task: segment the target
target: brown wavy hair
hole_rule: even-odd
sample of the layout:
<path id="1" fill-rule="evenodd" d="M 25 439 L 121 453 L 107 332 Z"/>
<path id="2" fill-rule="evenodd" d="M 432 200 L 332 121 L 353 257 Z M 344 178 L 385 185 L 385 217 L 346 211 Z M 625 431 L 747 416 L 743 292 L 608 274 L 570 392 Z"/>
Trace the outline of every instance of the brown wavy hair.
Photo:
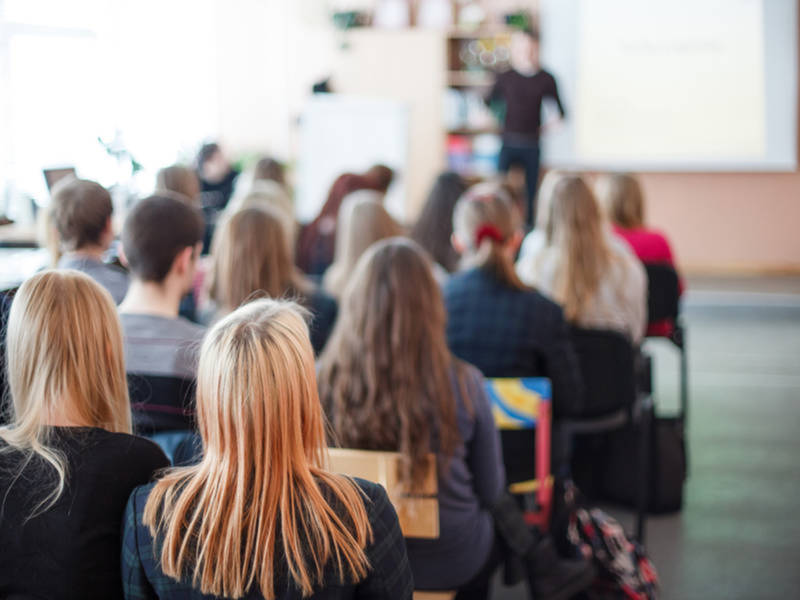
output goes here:
<path id="1" fill-rule="evenodd" d="M 446 314 L 441 294 L 424 251 L 409 239 L 393 238 L 375 244 L 361 258 L 345 291 L 337 324 L 322 356 L 319 375 L 320 397 L 333 429 L 336 443 L 344 447 L 372 450 L 397 451 L 402 454 L 400 480 L 407 489 L 415 489 L 424 478 L 428 467 L 425 457 L 430 452 L 436 452 L 442 460 L 451 457 L 460 440 L 456 419 L 456 403 L 452 381 L 461 382 L 463 367 L 450 355 L 445 338 Z M 460 396 L 468 403 L 466 394 Z"/>

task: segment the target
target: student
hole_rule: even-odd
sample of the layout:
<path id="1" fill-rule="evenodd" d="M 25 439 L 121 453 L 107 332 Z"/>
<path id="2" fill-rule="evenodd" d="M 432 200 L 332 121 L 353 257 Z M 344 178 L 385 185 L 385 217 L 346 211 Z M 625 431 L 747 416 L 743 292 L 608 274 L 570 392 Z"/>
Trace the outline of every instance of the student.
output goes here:
<path id="1" fill-rule="evenodd" d="M 382 204 L 382 196 L 375 192 L 365 190 L 352 193 L 347 197 L 338 215 L 337 234 L 334 261 L 325 273 L 323 279 L 323 288 L 336 299 L 341 296 L 349 278 L 359 258 L 371 245 L 377 241 L 402 234 L 402 229 L 389 214 Z"/>
<path id="2" fill-rule="evenodd" d="M 217 211 L 224 209 L 232 196 L 236 179 L 240 172 L 234 168 L 218 144 L 213 142 L 204 144 L 199 151 L 197 159 L 197 172 L 201 186 L 202 205 L 204 210 Z"/>
<path id="3" fill-rule="evenodd" d="M 622 241 L 614 242 L 593 193 L 580 176 L 569 175 L 561 178 L 553 188 L 547 229 L 545 233 L 545 245 L 539 252 L 527 255 L 517 263 L 517 272 L 522 280 L 536 287 L 560 304 L 568 321 L 584 328 L 611 329 L 621 331 L 635 346 L 641 342 L 646 328 L 647 282 L 643 266 Z"/>
<path id="4" fill-rule="evenodd" d="M 111 197 L 106 189 L 92 181 L 71 178 L 59 182 L 53 189 L 51 211 L 52 219 L 59 236 L 61 251 L 65 252 L 57 263 L 58 268 L 79 270 L 89 275 L 109 291 L 115 303 L 119 304 L 125 296 L 129 283 L 127 274 L 122 270 L 103 262 L 103 257 L 109 248 L 114 238 L 111 219 L 113 210 Z"/>
<path id="5" fill-rule="evenodd" d="M 205 450 L 198 465 L 172 469 L 160 481 L 135 489 L 125 510 L 122 567 L 125 596 L 128 600 L 226 598 L 368 598 L 391 600 L 411 600 L 413 584 L 398 518 L 384 490 L 376 484 L 332 474 L 324 469 L 325 427 L 316 387 L 314 358 L 302 309 L 291 303 L 262 299 L 244 305 L 220 321 L 209 331 L 201 349 L 198 382 L 198 426 Z"/>
<path id="6" fill-rule="evenodd" d="M 312 319 L 310 327 L 312 344 L 316 353 L 322 350 L 330 334 L 337 315 L 337 302 L 310 282 L 294 267 L 283 216 L 274 210 L 263 207 L 254 207 L 241 210 L 224 221 L 213 243 L 212 252 L 213 265 L 210 287 L 210 294 L 216 318 L 229 313 L 258 294 L 276 298 L 292 297 L 309 309 Z"/>
<path id="7" fill-rule="evenodd" d="M 136 204 L 126 218 L 122 234 L 122 249 L 132 275 L 131 287 L 119 308 L 124 335 L 127 372 L 139 375 L 150 375 L 194 379 L 196 372 L 196 351 L 206 329 L 178 315 L 181 300 L 191 288 L 203 238 L 204 222 L 200 211 L 175 197 L 155 195 L 142 200 Z M 157 430 L 191 427 L 190 416 L 177 416 L 166 410 L 161 416 L 150 410 L 147 415 L 148 424 Z"/>
<path id="8" fill-rule="evenodd" d="M 421 211 L 416 223 L 412 229 L 409 236 L 428 252 L 436 265 L 446 272 L 436 279 L 445 280 L 446 275 L 455 271 L 458 266 L 458 256 L 451 243 L 452 231 L 452 217 L 454 208 L 457 201 L 467 188 L 466 184 L 458 174 L 453 172 L 444 172 L 438 176 Z"/>
<path id="9" fill-rule="evenodd" d="M 499 439 L 481 374 L 473 367 L 453 357 L 447 347 L 444 331 L 445 313 L 440 291 L 423 250 L 410 240 L 395 238 L 377 243 L 360 259 L 344 297 L 341 318 L 320 361 L 319 382 L 321 400 L 333 429 L 333 440 L 342 447 L 401 452 L 403 459 L 400 483 L 411 492 L 424 478 L 428 467 L 427 453 L 436 453 L 440 533 L 437 540 L 407 540 L 406 544 L 417 590 L 458 589 L 457 598 L 487 598 L 492 575 L 502 558 L 502 543 L 495 527 L 494 512 L 506 506 L 505 479 Z M 555 597 L 556 592 L 574 594 L 587 585 L 584 563 L 559 562 L 549 539 L 531 534 L 527 534 L 523 551 L 531 568 L 529 572 L 537 600 Z M 514 532 L 523 537 L 528 530 L 516 510 L 521 531 Z"/>
<path id="10" fill-rule="evenodd" d="M 224 212 L 223 218 L 226 218 L 240 210 L 252 207 L 262 207 L 271 208 L 280 215 L 291 246 L 294 249 L 298 226 L 295 219 L 293 203 L 286 191 L 281 185 L 274 181 L 268 180 L 254 181 L 248 191 L 242 195 L 234 197 L 228 205 Z"/>
<path id="11" fill-rule="evenodd" d="M 271 157 L 262 157 L 255 165 L 253 171 L 253 183 L 260 181 L 273 181 L 279 184 L 285 189 L 287 188 L 287 183 L 285 170 L 285 166 L 277 160 Z"/>
<path id="12" fill-rule="evenodd" d="M 346 196 L 358 190 L 371 190 L 380 192 L 379 188 L 386 182 L 373 176 L 369 177 L 352 173 L 346 173 L 339 176 L 332 185 L 327 198 L 318 215 L 314 220 L 303 227 L 298 237 L 296 259 L 301 270 L 310 276 L 321 277 L 333 261 L 335 245 L 338 213 Z"/>
<path id="13" fill-rule="evenodd" d="M 615 234 L 625 240 L 643 263 L 666 264 L 674 267 L 673 255 L 669 242 L 661 232 L 647 227 L 645 223 L 645 209 L 643 196 L 640 184 L 633 175 L 617 173 L 603 176 L 599 179 L 596 187 L 598 199 L 610 220 Z"/>
<path id="14" fill-rule="evenodd" d="M 199 179 L 195 171 L 183 165 L 175 164 L 159 170 L 156 177 L 156 192 L 172 192 L 180 194 L 187 199 L 194 205 L 200 206 L 200 197 L 201 189 Z"/>
<path id="15" fill-rule="evenodd" d="M 169 463 L 154 443 L 131 435 L 130 409 L 125 376 L 121 329 L 113 301 L 107 291 L 84 274 L 71 270 L 42 271 L 22 284 L 13 301 L 8 326 L 8 370 L 10 394 L 13 405 L 12 423 L 0 429 L 0 549 L 0 598 L 97 599 L 121 598 L 122 593 L 119 559 L 121 545 L 120 526 L 125 504 L 133 488 L 150 480 L 154 473 Z"/>
<path id="16" fill-rule="evenodd" d="M 448 314 L 447 335 L 449 347 L 455 355 L 475 365 L 488 377 L 524 377 L 543 376 L 551 379 L 553 392 L 553 410 L 556 417 L 580 414 L 583 401 L 582 383 L 577 358 L 570 343 L 562 310 L 556 304 L 522 283 L 514 271 L 513 257 L 521 239 L 510 201 L 499 187 L 493 184 L 480 184 L 469 189 L 456 206 L 453 219 L 453 245 L 462 256 L 461 271 L 451 276 L 442 290 Z"/>

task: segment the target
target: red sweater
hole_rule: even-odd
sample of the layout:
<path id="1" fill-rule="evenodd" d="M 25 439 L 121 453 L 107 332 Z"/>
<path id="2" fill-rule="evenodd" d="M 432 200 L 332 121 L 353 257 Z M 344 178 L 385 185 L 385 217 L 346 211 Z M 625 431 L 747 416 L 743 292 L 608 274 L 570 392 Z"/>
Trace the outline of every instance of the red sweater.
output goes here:
<path id="1" fill-rule="evenodd" d="M 617 225 L 613 225 L 615 234 L 624 239 L 642 262 L 646 264 L 668 264 L 674 267 L 674 261 L 670 246 L 665 236 L 657 231 L 644 228 L 625 229 Z M 647 332 L 647 336 L 670 336 L 673 323 L 660 321 L 650 323 Z M 684 287 L 683 280 L 679 278 L 679 290 L 682 294 Z"/>

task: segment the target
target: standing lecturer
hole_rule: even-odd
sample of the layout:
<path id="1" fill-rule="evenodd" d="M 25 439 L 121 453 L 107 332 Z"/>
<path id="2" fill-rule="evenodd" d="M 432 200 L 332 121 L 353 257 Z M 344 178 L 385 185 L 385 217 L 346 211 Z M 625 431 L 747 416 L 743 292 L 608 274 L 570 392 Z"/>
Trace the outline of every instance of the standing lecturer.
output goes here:
<path id="1" fill-rule="evenodd" d="M 490 104 L 500 101 L 506 104 L 502 135 L 503 144 L 499 155 L 498 170 L 504 174 L 514 164 L 524 167 L 527 191 L 526 224 L 531 228 L 535 221 L 535 196 L 538 183 L 540 159 L 539 137 L 542 131 L 541 115 L 542 101 L 548 97 L 554 99 L 563 118 L 565 114 L 553 75 L 541 68 L 539 61 L 539 34 L 531 29 L 514 33 L 511 42 L 511 69 L 502 73 L 498 76 L 486 101 Z"/>

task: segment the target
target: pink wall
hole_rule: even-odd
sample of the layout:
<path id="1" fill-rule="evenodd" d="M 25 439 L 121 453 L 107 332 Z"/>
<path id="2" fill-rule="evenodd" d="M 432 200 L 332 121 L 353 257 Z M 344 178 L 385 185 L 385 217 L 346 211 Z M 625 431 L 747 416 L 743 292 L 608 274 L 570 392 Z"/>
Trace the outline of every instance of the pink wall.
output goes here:
<path id="1" fill-rule="evenodd" d="M 649 223 L 667 233 L 671 240 L 679 263 L 684 270 L 692 272 L 800 272 L 800 172 L 788 173 L 649 173 L 640 175 L 647 201 Z"/>

